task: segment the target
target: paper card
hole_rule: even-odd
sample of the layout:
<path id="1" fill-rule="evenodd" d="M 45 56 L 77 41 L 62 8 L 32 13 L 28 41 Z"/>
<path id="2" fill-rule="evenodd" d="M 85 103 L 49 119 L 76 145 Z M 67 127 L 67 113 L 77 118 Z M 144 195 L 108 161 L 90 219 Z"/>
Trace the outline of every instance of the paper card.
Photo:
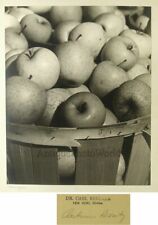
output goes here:
<path id="1" fill-rule="evenodd" d="M 125 225 L 129 225 L 130 223 L 130 195 L 120 194 L 115 195 L 115 194 L 111 195 L 103 194 L 105 195 L 99 194 L 100 195 L 88 194 L 71 194 L 73 195 L 65 194 L 61 195 L 57 195 L 57 224 L 59 225 L 63 225 L 67 224 L 72 225 L 82 225 L 80 224 L 88 225 L 96 225 L 94 224 L 101 225 L 120 225 L 124 224 Z"/>

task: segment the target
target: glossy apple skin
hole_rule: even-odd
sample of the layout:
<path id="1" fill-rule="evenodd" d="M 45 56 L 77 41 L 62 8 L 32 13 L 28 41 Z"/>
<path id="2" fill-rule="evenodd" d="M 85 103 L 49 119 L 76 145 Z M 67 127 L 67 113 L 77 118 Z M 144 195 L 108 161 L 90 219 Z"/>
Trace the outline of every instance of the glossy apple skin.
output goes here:
<path id="1" fill-rule="evenodd" d="M 53 27 L 60 23 L 61 22 L 71 20 L 78 22 L 81 22 L 82 18 L 82 8 L 79 6 L 53 6 L 50 10 L 49 15 L 49 19 Z"/>
<path id="2" fill-rule="evenodd" d="M 77 87 L 86 82 L 90 76 L 92 72 L 95 67 L 94 59 L 93 58 L 89 53 L 89 52 L 84 50 L 86 49 L 84 48 L 80 45 L 78 43 L 69 41 L 69 42 L 58 45 L 54 51 L 59 61 L 61 70 L 60 71 L 60 75 L 59 79 L 61 80 L 61 84 L 66 87 Z"/>
<path id="3" fill-rule="evenodd" d="M 83 11 L 84 19 L 87 21 L 94 21 L 95 18 L 100 15 L 104 13 L 114 12 L 116 8 L 115 6 L 83 6 Z"/>
<path id="4" fill-rule="evenodd" d="M 79 22 L 73 21 L 65 21 L 60 23 L 56 26 L 53 36 L 54 36 L 54 40 L 58 43 L 60 43 L 67 42 L 68 40 L 69 35 L 73 28 L 75 28 L 78 24 L 79 26 Z"/>
<path id="5" fill-rule="evenodd" d="M 146 57 L 148 58 L 151 54 L 151 49 L 152 49 L 151 45 L 152 45 L 151 41 L 151 37 L 147 34 L 143 32 L 134 30 L 135 29 L 128 29 L 124 31 L 121 34 L 121 36 L 128 37 L 132 39 L 136 44 L 138 46 L 139 52 L 139 57 L 144 58 L 142 57 Z"/>
<path id="6" fill-rule="evenodd" d="M 30 14 L 25 16 L 24 16 L 21 21 L 21 26 L 23 30 L 23 32 L 26 37 L 29 41 L 31 41 L 39 43 L 45 43 L 50 39 L 52 32 L 52 28 L 50 22 L 45 18 L 36 14 Z M 24 28 L 25 26 L 25 30 Z"/>
<path id="7" fill-rule="evenodd" d="M 101 52 L 101 59 L 102 61 L 106 60 L 110 60 L 111 61 L 116 65 L 120 66 L 123 69 L 127 70 L 131 68 L 136 62 L 138 58 L 139 54 L 139 50 L 137 46 L 134 41 L 130 39 L 131 38 L 116 36 L 118 37 L 115 37 L 111 38 L 103 48 Z"/>
<path id="8" fill-rule="evenodd" d="M 75 41 L 77 42 L 90 52 L 91 55 L 95 57 L 97 57 L 103 46 L 106 42 L 107 42 L 108 38 L 104 30 L 101 25 L 93 22 L 84 22 L 75 27 L 70 33 L 69 38 L 70 41 Z"/>
<path id="9" fill-rule="evenodd" d="M 113 111 L 120 121 L 125 121 L 143 116 L 149 115 L 151 112 L 151 88 L 146 84 L 138 80 L 129 80 L 123 84 L 118 88 L 116 90 L 112 100 Z"/>
<path id="10" fill-rule="evenodd" d="M 33 14 L 33 11 L 29 9 L 22 7 L 23 8 L 13 7 L 10 9 L 9 10 L 8 14 L 12 15 L 13 16 L 20 22 L 23 17 L 29 14 Z"/>
<path id="11" fill-rule="evenodd" d="M 102 25 L 106 33 L 109 37 L 112 37 L 117 36 L 124 30 L 125 22 L 122 18 L 122 17 L 113 13 L 104 13 L 106 14 L 102 14 L 97 17 L 94 22 L 98 23 L 98 24 Z"/>
<path id="12" fill-rule="evenodd" d="M 134 79 L 139 80 L 146 83 L 150 88 L 151 86 L 151 74 L 149 73 L 144 73 L 146 74 L 142 74 L 136 77 L 136 78 Z"/>
<path id="13" fill-rule="evenodd" d="M 31 48 L 23 53 L 19 55 L 19 56 L 16 61 L 16 67 L 19 75 L 30 79 L 39 85 L 46 90 L 47 90 L 53 87 L 56 83 L 59 77 L 60 69 L 60 65 L 58 60 L 55 54 L 50 50 L 45 48 L 36 47 L 32 48 Z"/>
<path id="14" fill-rule="evenodd" d="M 88 86 L 92 93 L 96 94 L 97 96 L 101 98 L 104 97 L 116 88 L 120 86 L 120 85 L 128 80 L 128 76 L 126 72 L 122 69 L 114 64 L 113 62 L 109 61 L 104 61 L 100 63 L 99 63 L 94 70 L 91 77 L 90 76 L 89 84 Z"/>
<path id="15" fill-rule="evenodd" d="M 95 95 L 91 93 L 85 92 L 81 92 L 75 94 L 68 98 L 65 102 L 60 105 L 57 111 L 57 113 L 58 117 L 61 122 L 60 126 L 73 127 L 97 127 L 101 126 L 104 122 L 106 114 L 106 111 L 104 106 L 100 99 Z"/>
<path id="16" fill-rule="evenodd" d="M 40 88 L 37 84 L 25 78 L 18 76 L 14 76 L 12 77 L 7 79 L 6 86 L 6 104 L 7 118 L 10 122 L 27 124 L 31 124 L 38 120 L 39 118 L 42 114 L 45 108 L 46 104 L 46 94 L 44 90 Z"/>
<path id="17" fill-rule="evenodd" d="M 5 43 L 12 49 L 27 49 L 28 47 L 28 42 L 24 35 L 22 34 L 24 33 L 19 33 L 22 31 L 17 29 L 16 29 L 12 27 L 8 28 L 5 31 Z"/>

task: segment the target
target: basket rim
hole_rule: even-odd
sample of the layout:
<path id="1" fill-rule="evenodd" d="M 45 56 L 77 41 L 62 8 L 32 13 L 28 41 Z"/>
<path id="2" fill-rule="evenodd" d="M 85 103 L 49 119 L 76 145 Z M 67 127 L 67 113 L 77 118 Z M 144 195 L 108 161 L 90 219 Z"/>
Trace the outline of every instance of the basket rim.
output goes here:
<path id="1" fill-rule="evenodd" d="M 60 146 L 79 147 L 80 145 L 79 140 L 85 140 L 100 139 L 113 137 L 124 136 L 130 135 L 130 134 L 142 132 L 150 124 L 151 116 L 147 115 L 139 118 L 123 122 L 120 122 L 116 124 L 107 125 L 100 127 L 83 128 L 53 127 L 30 125 L 28 125 L 11 123 L 7 123 L 7 130 L 6 135 L 8 140 L 16 141 L 23 143 L 39 145 L 48 146 Z"/>

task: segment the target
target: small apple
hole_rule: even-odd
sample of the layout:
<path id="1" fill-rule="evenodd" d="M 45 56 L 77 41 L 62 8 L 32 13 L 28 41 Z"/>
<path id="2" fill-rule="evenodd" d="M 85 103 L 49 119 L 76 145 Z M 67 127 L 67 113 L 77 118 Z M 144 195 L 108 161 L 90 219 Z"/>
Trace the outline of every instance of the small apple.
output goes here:
<path id="1" fill-rule="evenodd" d="M 75 88 L 76 87 L 72 88 L 66 88 L 71 94 L 71 95 L 81 92 L 90 92 L 90 91 L 87 86 L 83 85 L 80 86 Z"/>
<path id="2" fill-rule="evenodd" d="M 22 30 L 18 30 L 12 27 L 5 29 L 5 43 L 12 49 L 27 49 L 28 47 L 28 43 L 25 37 L 22 32 Z"/>
<path id="3" fill-rule="evenodd" d="M 150 88 L 151 86 L 151 74 L 149 73 L 144 73 L 146 74 L 142 74 L 136 77 L 135 80 L 139 80 L 146 83 Z"/>
<path id="4" fill-rule="evenodd" d="M 21 21 L 21 24 L 23 31 L 24 34 L 29 41 L 31 41 L 39 43 L 45 43 L 50 39 L 52 32 L 52 28 L 50 22 L 45 18 L 36 14 L 31 14 L 24 16 Z"/>
<path id="5" fill-rule="evenodd" d="M 56 27 L 54 32 L 53 35 L 56 42 L 59 43 L 67 42 L 68 40 L 69 35 L 73 28 L 75 28 L 78 24 L 79 26 L 79 22 L 73 21 L 66 21 L 59 23 Z"/>
<path id="6" fill-rule="evenodd" d="M 29 14 L 33 14 L 33 11 L 27 8 L 21 7 L 22 8 L 17 7 L 13 7 L 9 9 L 7 13 L 13 16 L 20 22 L 24 16 L 28 15 Z"/>
<path id="7" fill-rule="evenodd" d="M 105 13 L 100 15 L 93 21 L 101 25 L 105 31 L 108 37 L 112 37 L 117 36 L 124 30 L 125 22 L 119 15 L 112 13 Z"/>
<path id="8" fill-rule="evenodd" d="M 53 27 L 60 23 L 61 22 L 71 20 L 78 22 L 81 22 L 82 18 L 82 10 L 81 6 L 53 6 L 50 10 L 49 15 L 50 13 L 50 21 Z"/>
<path id="9" fill-rule="evenodd" d="M 58 160 L 58 172 L 60 177 L 65 178 L 72 177 L 74 175 L 75 171 L 75 156 L 73 151 L 69 149 L 62 149 L 64 150 L 60 150 L 57 152 Z"/>
<path id="10" fill-rule="evenodd" d="M 43 115 L 42 115 L 37 123 L 37 124 L 45 126 L 50 126 L 50 124 L 57 108 L 60 104 L 66 100 L 71 96 L 70 92 L 66 89 L 62 88 L 52 88 L 46 92 L 47 96 L 47 104 L 44 111 Z"/>
<path id="11" fill-rule="evenodd" d="M 134 30 L 135 29 L 126 29 L 128 30 L 124 30 L 121 34 L 121 36 L 130 38 L 131 39 L 135 42 L 138 47 L 139 51 L 139 57 L 144 58 L 142 57 L 146 57 L 148 58 L 151 54 L 151 48 L 152 50 L 151 45 L 152 45 L 151 40 L 151 36 L 150 36 L 147 34 L 143 32 Z"/>
<path id="12" fill-rule="evenodd" d="M 139 54 L 139 50 L 137 46 L 134 41 L 127 37 L 124 37 L 118 36 L 110 39 L 104 46 L 101 52 L 101 60 L 110 60 L 116 64 L 117 65 L 126 70 L 129 70 L 136 62 L 138 58 Z"/>
<path id="13" fill-rule="evenodd" d="M 104 122 L 106 114 L 106 111 L 104 106 L 100 99 L 95 95 L 91 93 L 87 92 L 82 92 L 74 94 L 70 97 L 64 102 L 59 106 L 56 112 L 56 121 L 59 121 L 60 125 L 60 126 L 73 127 L 97 127 L 101 126 Z"/>
<path id="14" fill-rule="evenodd" d="M 70 33 L 69 38 L 70 41 L 75 41 L 77 42 L 90 52 L 90 55 L 91 53 L 93 57 L 97 57 L 103 46 L 108 39 L 107 35 L 106 35 L 104 30 L 102 26 L 99 24 L 92 22 L 84 22 L 75 27 Z"/>
<path id="15" fill-rule="evenodd" d="M 46 5 L 48 6 L 40 5 L 36 5 L 34 6 L 32 5 L 27 7 L 35 13 L 40 14 L 44 14 L 50 11 L 51 7 L 52 6 Z"/>
<path id="16" fill-rule="evenodd" d="M 110 13 L 115 11 L 115 9 L 118 9 L 114 6 L 83 6 L 83 16 L 86 21 L 93 21 L 97 18 L 96 17 L 104 13 L 109 13 L 110 11 Z"/>
<path id="17" fill-rule="evenodd" d="M 137 118 L 143 116 L 145 116 L 151 113 L 151 89 L 148 85 L 141 81 L 134 79 L 135 80 L 130 80 L 124 83 L 118 88 L 115 91 L 112 102 L 113 110 L 115 114 L 118 118 L 120 121 L 124 121 Z"/>
<path id="18" fill-rule="evenodd" d="M 29 49 L 23 53 L 19 55 L 19 56 L 16 61 L 16 67 L 19 75 L 27 78 L 33 81 L 39 85 L 46 90 L 52 88 L 56 83 L 59 77 L 60 69 L 60 65 L 58 60 L 55 54 L 50 50 L 46 48 L 35 47 Z"/>
<path id="19" fill-rule="evenodd" d="M 94 59 L 84 47 L 80 45 L 76 42 L 68 41 L 70 42 L 63 43 L 58 45 L 54 50 L 57 57 L 59 61 L 61 70 L 60 71 L 60 75 L 59 79 L 60 79 L 63 86 L 70 87 L 77 87 L 86 82 L 90 76 L 95 66 Z"/>
<path id="20" fill-rule="evenodd" d="M 20 76 L 14 76 L 12 77 L 7 79 L 6 84 L 6 103 L 7 119 L 11 122 L 18 123 L 31 124 L 38 120 L 39 118 L 42 114 L 45 108 L 46 104 L 46 94 L 44 90 L 40 88 L 37 84 L 27 79 Z"/>
<path id="21" fill-rule="evenodd" d="M 21 28 L 21 26 L 18 20 L 13 16 L 7 13 L 6 12 L 4 17 L 5 25 L 5 29 L 10 27 L 14 27 L 15 29 L 20 30 Z"/>
<path id="22" fill-rule="evenodd" d="M 119 122 L 118 119 L 111 110 L 106 107 L 106 116 L 105 120 L 103 124 L 103 126 L 109 125 L 116 124 Z"/>
<path id="23" fill-rule="evenodd" d="M 13 49 L 9 51 L 5 54 L 5 61 L 6 61 L 11 57 L 15 55 L 19 54 L 25 51 L 25 49 L 21 48 L 23 49 L 18 48 L 20 49 Z"/>
<path id="24" fill-rule="evenodd" d="M 89 85 L 88 85 L 91 92 L 95 94 L 99 97 L 101 98 L 104 97 L 116 88 L 120 86 L 120 85 L 128 80 L 128 76 L 126 72 L 121 68 L 115 65 L 113 62 L 109 61 L 103 61 L 97 65 L 92 74 L 89 81 Z"/>

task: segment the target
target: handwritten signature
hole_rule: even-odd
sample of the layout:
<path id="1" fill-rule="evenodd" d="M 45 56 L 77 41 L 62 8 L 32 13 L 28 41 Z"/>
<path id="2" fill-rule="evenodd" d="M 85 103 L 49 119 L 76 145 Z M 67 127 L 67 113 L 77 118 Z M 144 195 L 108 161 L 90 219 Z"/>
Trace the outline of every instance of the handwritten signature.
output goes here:
<path id="1" fill-rule="evenodd" d="M 71 208 L 67 210 L 62 214 L 62 218 L 73 219 L 79 218 L 80 219 L 94 219 L 99 217 L 100 218 L 104 218 L 110 220 L 114 221 L 113 220 L 115 219 L 120 223 L 124 221 L 126 216 L 125 215 L 124 211 L 122 210 L 118 211 L 114 211 L 107 209 L 106 209 L 99 214 L 98 216 L 92 215 L 91 214 L 87 215 L 86 213 L 81 210 L 75 209 L 76 208 Z"/>

